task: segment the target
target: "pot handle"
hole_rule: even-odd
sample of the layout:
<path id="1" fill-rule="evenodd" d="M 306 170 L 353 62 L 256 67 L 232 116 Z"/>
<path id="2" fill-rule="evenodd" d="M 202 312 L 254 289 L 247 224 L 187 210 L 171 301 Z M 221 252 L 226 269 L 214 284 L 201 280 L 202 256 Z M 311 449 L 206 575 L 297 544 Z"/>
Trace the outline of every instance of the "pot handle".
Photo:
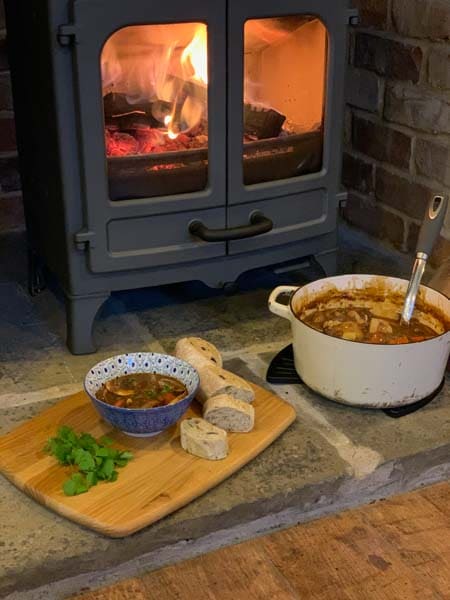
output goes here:
<path id="1" fill-rule="evenodd" d="M 291 315 L 291 311 L 289 306 L 284 304 L 279 303 L 277 300 L 280 295 L 284 293 L 291 293 L 298 289 L 298 286 L 291 286 L 283 285 L 275 288 L 271 293 L 268 300 L 268 306 L 270 311 L 279 316 L 290 320 Z"/>

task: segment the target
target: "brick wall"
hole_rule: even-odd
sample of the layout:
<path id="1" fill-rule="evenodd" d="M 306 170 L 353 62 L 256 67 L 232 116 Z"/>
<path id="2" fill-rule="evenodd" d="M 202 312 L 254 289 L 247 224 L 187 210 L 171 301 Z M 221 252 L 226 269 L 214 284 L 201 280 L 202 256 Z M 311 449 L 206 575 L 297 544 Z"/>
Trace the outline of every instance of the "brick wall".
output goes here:
<path id="1" fill-rule="evenodd" d="M 18 171 L 18 162 L 17 157 L 11 87 L 6 49 L 6 35 L 4 9 L 2 0 L 0 0 L 0 232 L 23 229 L 23 213 L 20 189 L 20 177 Z"/>
<path id="2" fill-rule="evenodd" d="M 419 226 L 428 198 L 434 193 L 450 193 L 450 0 L 353 0 L 353 4 L 360 9 L 360 24 L 352 33 L 350 41 L 350 64 L 348 69 L 345 150 L 343 162 L 343 181 L 349 190 L 349 199 L 343 215 L 352 224 L 406 252 L 412 252 L 415 248 Z M 446 257 L 450 257 L 450 210 L 431 261 L 437 266 Z"/>

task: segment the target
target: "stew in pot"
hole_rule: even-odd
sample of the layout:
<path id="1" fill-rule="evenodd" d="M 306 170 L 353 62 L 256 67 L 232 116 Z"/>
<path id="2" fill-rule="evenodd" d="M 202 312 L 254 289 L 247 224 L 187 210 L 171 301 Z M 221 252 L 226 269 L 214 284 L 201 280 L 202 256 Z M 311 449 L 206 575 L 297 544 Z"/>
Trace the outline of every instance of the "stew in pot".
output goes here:
<path id="1" fill-rule="evenodd" d="M 400 322 L 401 302 L 391 298 L 369 296 L 366 292 L 356 290 L 350 293 L 332 294 L 327 298 L 323 298 L 311 303 L 298 312 L 296 316 L 305 323 L 315 329 L 331 336 L 353 341 L 380 344 L 401 344 L 424 341 L 445 332 L 445 327 L 441 325 L 435 329 L 432 324 L 436 319 L 429 320 L 422 318 L 425 313 L 419 310 L 407 325 Z"/>

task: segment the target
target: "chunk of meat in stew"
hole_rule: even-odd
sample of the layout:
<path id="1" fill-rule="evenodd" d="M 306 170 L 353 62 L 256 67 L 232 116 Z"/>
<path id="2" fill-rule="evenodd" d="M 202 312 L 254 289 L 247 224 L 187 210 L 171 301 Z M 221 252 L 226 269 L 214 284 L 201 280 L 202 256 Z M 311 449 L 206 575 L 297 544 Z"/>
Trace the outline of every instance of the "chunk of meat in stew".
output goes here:
<path id="1" fill-rule="evenodd" d="M 400 323 L 399 319 L 375 316 L 370 308 L 353 308 L 325 309 L 308 310 L 305 315 L 300 316 L 304 322 L 312 327 L 329 335 L 347 340 L 379 344 L 399 344 L 422 341 L 437 336 L 436 332 L 413 317 L 408 325 Z M 379 314 L 376 310 L 374 313 Z"/>

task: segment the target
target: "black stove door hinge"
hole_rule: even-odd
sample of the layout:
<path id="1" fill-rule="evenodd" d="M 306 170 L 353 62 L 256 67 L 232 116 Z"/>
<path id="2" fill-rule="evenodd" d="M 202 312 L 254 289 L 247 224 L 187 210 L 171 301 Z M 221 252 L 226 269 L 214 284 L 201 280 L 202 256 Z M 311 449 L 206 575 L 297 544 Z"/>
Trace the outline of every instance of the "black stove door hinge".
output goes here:
<path id="1" fill-rule="evenodd" d="M 74 234 L 75 247 L 79 250 L 86 250 L 89 248 L 95 248 L 95 233 L 92 231 L 87 229 L 83 229 L 78 232 Z"/>
<path id="2" fill-rule="evenodd" d="M 350 25 L 355 26 L 359 24 L 359 13 L 358 9 L 353 8 L 349 8 L 346 12 L 346 21 L 348 25 Z"/>
<path id="3" fill-rule="evenodd" d="M 76 43 L 77 31 L 77 27 L 73 24 L 65 24 L 58 27 L 57 38 L 59 44 L 65 47 L 74 45 Z"/>

